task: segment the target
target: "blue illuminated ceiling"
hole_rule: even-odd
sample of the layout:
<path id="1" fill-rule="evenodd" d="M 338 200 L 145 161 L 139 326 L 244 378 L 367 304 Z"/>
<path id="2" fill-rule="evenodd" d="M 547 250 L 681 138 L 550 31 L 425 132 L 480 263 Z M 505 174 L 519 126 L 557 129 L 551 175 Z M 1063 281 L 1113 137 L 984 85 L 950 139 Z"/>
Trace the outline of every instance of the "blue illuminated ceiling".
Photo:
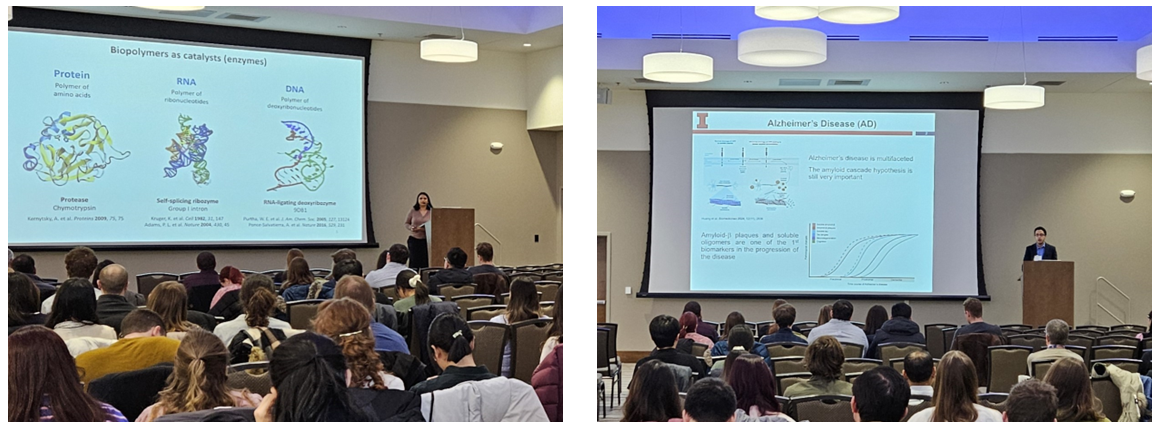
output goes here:
<path id="1" fill-rule="evenodd" d="M 816 18 L 803 21 L 773 21 L 756 17 L 753 6 L 735 7 L 598 7 L 597 33 L 603 39 L 650 39 L 656 34 L 716 35 L 736 39 L 738 33 L 754 28 L 775 26 L 808 28 L 821 31 L 830 36 L 855 36 L 862 41 L 910 41 L 912 36 L 959 37 L 984 37 L 980 40 L 995 42 L 1040 41 L 1042 37 L 1119 41 L 1135 41 L 1151 34 L 1151 7 L 1032 7 L 902 6 L 899 18 L 891 22 L 868 25 L 850 25 L 830 23 Z"/>

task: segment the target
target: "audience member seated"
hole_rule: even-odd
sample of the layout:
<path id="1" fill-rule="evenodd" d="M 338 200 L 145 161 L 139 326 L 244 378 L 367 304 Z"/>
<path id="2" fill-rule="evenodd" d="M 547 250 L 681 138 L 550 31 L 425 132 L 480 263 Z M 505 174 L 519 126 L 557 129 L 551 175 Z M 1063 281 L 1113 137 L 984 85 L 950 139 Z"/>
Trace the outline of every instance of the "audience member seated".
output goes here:
<path id="1" fill-rule="evenodd" d="M 445 258 L 444 269 L 438 271 L 430 276 L 429 280 L 429 284 L 434 287 L 434 293 L 438 295 L 440 286 L 446 284 L 469 284 L 473 282 L 473 274 L 466 269 L 467 255 L 461 248 L 455 247 L 449 250 Z"/>
<path id="2" fill-rule="evenodd" d="M 505 275 L 501 274 L 483 273 L 484 274 L 473 275 L 473 283 L 476 285 L 474 294 L 487 294 L 499 297 L 510 292 L 509 287 L 509 281 Z"/>
<path id="3" fill-rule="evenodd" d="M 188 332 L 199 329 L 212 329 L 217 325 L 213 317 L 201 312 L 188 309 L 188 299 L 186 291 L 183 285 L 174 281 L 166 281 L 156 286 L 149 296 L 147 303 L 147 308 L 155 312 L 162 318 L 167 337 L 180 341 Z"/>
<path id="4" fill-rule="evenodd" d="M 918 412 L 911 417 L 910 422 L 1002 422 L 1002 413 L 978 404 L 978 380 L 974 364 L 968 356 L 960 351 L 949 351 L 940 360 L 934 378 L 934 394 L 931 407 Z"/>
<path id="5" fill-rule="evenodd" d="M 83 371 L 81 379 L 86 383 L 108 374 L 141 369 L 160 363 L 173 361 L 180 342 L 166 337 L 161 317 L 152 311 L 145 309 L 137 309 L 126 316 L 122 322 L 123 335 L 120 340 L 107 347 L 93 350 L 79 355 L 76 359 L 76 367 Z"/>
<path id="6" fill-rule="evenodd" d="M 715 342 L 704 336 L 696 333 L 696 328 L 699 322 L 695 314 L 691 312 L 684 312 L 679 321 L 681 325 L 681 339 L 689 339 L 696 343 L 699 343 L 711 348 Z"/>
<path id="7" fill-rule="evenodd" d="M 1006 410 L 1002 414 L 1004 422 L 1056 422 L 1057 404 L 1056 389 L 1050 385 L 1035 379 L 1027 379 L 1017 384 L 1010 390 L 1010 394 L 1004 402 Z"/>
<path id="8" fill-rule="evenodd" d="M 229 353 L 219 338 L 204 330 L 193 329 L 181 341 L 176 353 L 173 373 L 170 377 L 166 388 L 158 394 L 158 402 L 148 407 L 136 418 L 136 422 L 151 422 L 164 415 L 213 409 L 223 407 L 256 407 L 261 401 L 261 396 L 245 390 L 231 390 L 226 386 L 229 361 Z"/>
<path id="9" fill-rule="evenodd" d="M 97 401 L 86 393 L 79 377 L 75 360 L 69 353 L 62 339 L 44 326 L 28 326 L 17 330 L 8 337 L 8 422 L 125 422 L 126 418 L 118 410 L 107 404 Z"/>
<path id="10" fill-rule="evenodd" d="M 768 353 L 763 344 L 755 343 L 752 332 L 744 325 L 735 325 L 728 333 L 726 340 L 728 343 L 728 351 L 724 354 L 713 354 L 716 355 L 726 355 L 734 358 L 741 353 L 751 353 L 762 357 L 765 362 L 769 365 Z M 711 370 L 714 372 L 711 376 L 715 376 L 720 375 L 726 379 L 729 374 L 729 370 L 727 365 L 733 360 L 727 359 L 712 364 Z M 717 369 L 723 369 L 722 373 L 717 373 Z"/>
<path id="11" fill-rule="evenodd" d="M 315 279 L 310 285 L 296 285 L 283 290 L 282 297 L 288 302 L 309 299 L 332 299 L 334 296 L 334 290 L 337 280 L 347 275 L 362 276 L 363 272 L 362 264 L 358 260 L 352 259 L 345 259 L 339 261 L 334 264 L 329 279 L 325 280 Z"/>
<path id="12" fill-rule="evenodd" d="M 628 394 L 622 406 L 623 417 L 620 422 L 657 422 L 680 421 L 682 416 L 681 401 L 679 396 L 676 379 L 672 371 L 664 362 L 654 359 L 647 359 L 636 365 L 628 390 Z"/>
<path id="13" fill-rule="evenodd" d="M 965 300 L 963 304 L 964 308 L 964 314 L 968 324 L 963 326 L 959 327 L 954 336 L 956 339 L 960 336 L 969 334 L 980 333 L 986 333 L 998 336 L 1002 336 L 1002 331 L 998 326 L 984 322 L 982 318 L 983 314 L 982 302 L 976 298 L 971 297 Z M 948 350 L 955 347 L 953 340 L 951 345 L 948 346 Z"/>
<path id="14" fill-rule="evenodd" d="M 128 284 L 128 274 L 125 268 L 118 264 L 112 264 L 99 271 L 100 275 L 96 285 L 103 292 L 97 301 L 97 314 L 102 324 L 112 327 L 119 333 L 122 319 L 129 313 L 138 308 L 125 297 Z"/>
<path id="15" fill-rule="evenodd" d="M 918 324 L 911 320 L 912 309 L 908 304 L 899 302 L 891 307 L 891 319 L 882 324 L 880 329 L 875 333 L 864 355 L 868 358 L 879 359 L 877 348 L 882 344 L 888 343 L 905 342 L 925 344 L 926 340 Z"/>
<path id="16" fill-rule="evenodd" d="M 490 321 L 509 325 L 524 321 L 545 318 L 542 314 L 538 299 L 538 294 L 533 281 L 526 277 L 519 277 L 512 281 L 510 296 L 505 311 L 499 315 L 493 317 Z M 501 376 L 511 377 L 511 340 L 505 345 L 501 371 Z"/>
<path id="17" fill-rule="evenodd" d="M 148 298 L 139 293 L 132 291 L 128 291 L 127 287 L 123 294 L 129 304 L 135 307 L 145 306 Z M 114 261 L 107 259 L 100 261 L 94 271 L 90 281 L 93 285 L 100 289 L 100 275 L 106 267 L 117 264 Z M 126 287 L 128 281 L 126 279 Z"/>
<path id="18" fill-rule="evenodd" d="M 35 260 L 29 255 L 25 254 L 21 254 L 16 256 L 11 260 L 10 273 L 13 271 L 24 274 L 32 281 L 39 291 L 40 297 L 48 298 L 55 293 L 56 287 L 42 280 L 36 273 Z"/>
<path id="19" fill-rule="evenodd" d="M 404 338 L 397 332 L 386 324 L 381 323 L 380 320 L 387 320 L 392 326 L 397 324 L 395 309 L 391 306 L 378 304 L 374 302 L 374 294 L 370 286 L 365 279 L 360 276 L 348 275 L 340 279 L 336 285 L 335 294 L 335 299 L 349 298 L 363 306 L 371 317 L 371 328 L 374 340 L 374 350 L 379 351 L 393 351 L 410 354 L 409 349 Z"/>
<path id="20" fill-rule="evenodd" d="M 64 260 L 67 276 L 67 278 L 82 278 L 86 280 L 91 288 L 95 301 L 102 293 L 88 279 L 92 276 L 98 264 L 98 260 L 93 250 L 87 247 L 75 247 L 67 253 Z M 45 314 L 51 314 L 56 295 L 43 299 L 41 306 L 41 312 Z"/>
<path id="21" fill-rule="evenodd" d="M 421 276 L 412 270 L 407 269 L 400 272 L 396 278 L 396 291 L 399 299 L 393 302 L 393 306 L 398 313 L 409 312 L 413 307 L 434 302 L 442 302 L 440 298 L 431 296 L 428 286 L 421 281 Z"/>
<path id="22" fill-rule="evenodd" d="M 380 255 L 375 270 L 367 274 L 366 280 L 371 287 L 376 288 L 388 287 L 394 285 L 399 272 L 408 269 L 407 264 L 409 257 L 409 252 L 405 244 L 393 244 L 388 249 L 383 251 Z"/>
<path id="23" fill-rule="evenodd" d="M 1052 364 L 1044 378 L 1044 382 L 1055 388 L 1057 397 L 1057 409 L 1056 418 L 1061 422 L 1111 422 L 1102 412 L 1102 404 L 1095 396 L 1088 371 L 1082 360 L 1061 359 Z"/>
<path id="24" fill-rule="evenodd" d="M 215 285 L 220 285 L 220 277 L 218 272 L 216 272 L 216 258 L 214 254 L 207 251 L 203 251 L 197 255 L 196 262 L 199 272 L 185 276 L 181 281 L 187 288 L 191 289 L 197 287 Z"/>
<path id="25" fill-rule="evenodd" d="M 851 401 L 851 407 L 855 422 L 900 422 L 906 417 L 911 390 L 904 377 L 890 366 L 880 366 L 864 372 L 854 381 L 852 388 L 853 397 Z"/>
<path id="26" fill-rule="evenodd" d="M 466 322 L 457 314 L 446 313 L 438 316 L 433 320 L 429 329 L 428 343 L 432 351 L 432 360 L 442 371 L 439 375 L 410 387 L 410 391 L 420 394 L 449 388 L 463 382 L 484 380 L 497 377 L 484 366 L 476 364 L 473 354 L 475 345 L 473 332 Z"/>
<path id="27" fill-rule="evenodd" d="M 275 349 L 270 360 L 271 392 L 263 398 L 261 403 L 254 411 L 254 419 L 259 422 L 364 422 L 372 419 L 356 403 L 346 384 L 346 361 L 341 351 L 329 337 L 305 331 L 288 339 Z"/>
<path id="28" fill-rule="evenodd" d="M 300 249 L 292 248 L 287 252 L 286 261 L 286 265 L 284 270 L 274 275 L 273 278 L 274 283 L 280 285 L 285 285 L 287 274 L 292 260 L 296 258 L 305 258 L 304 253 Z"/>
<path id="29" fill-rule="evenodd" d="M 350 372 L 349 386 L 355 388 L 365 388 L 379 390 L 388 388 L 404 390 L 404 384 L 402 380 L 385 372 L 383 365 L 375 351 L 375 339 L 371 329 L 370 315 L 364 306 L 349 298 L 327 300 L 319 305 L 317 316 L 313 321 L 314 331 L 329 337 L 339 346 L 347 360 L 347 365 Z"/>
<path id="30" fill-rule="evenodd" d="M 551 422 L 562 422 L 563 414 L 563 371 L 562 367 L 563 355 L 563 343 L 556 345 L 553 349 L 548 351 L 548 355 L 541 359 L 540 363 L 534 371 L 531 379 L 532 385 L 546 414 Z"/>
<path id="31" fill-rule="evenodd" d="M 819 315 L 816 322 L 818 326 L 823 325 L 827 323 L 831 320 L 832 314 L 832 305 L 823 305 L 820 309 Z"/>
<path id="32" fill-rule="evenodd" d="M 875 305 L 870 308 L 864 321 L 864 326 L 863 330 L 869 342 L 872 341 L 876 333 L 889 318 L 884 307 L 880 305 Z"/>
<path id="33" fill-rule="evenodd" d="M 1032 375 L 1032 362 L 1046 360 L 1055 360 L 1067 358 L 1077 360 L 1083 364 L 1084 358 L 1064 347 L 1069 337 L 1070 327 L 1065 321 L 1058 319 L 1052 319 L 1045 325 L 1046 348 L 1032 353 L 1027 358 L 1027 374 Z"/>
<path id="34" fill-rule="evenodd" d="M 775 398 L 777 393 L 776 382 L 768 366 L 762 357 L 754 354 L 743 354 L 732 363 L 728 375 L 727 382 L 732 388 L 736 397 L 735 420 L 741 422 L 751 421 L 768 422 L 794 422 L 788 415 L 781 413 L 779 403 Z"/>
<path id="35" fill-rule="evenodd" d="M 777 328 L 776 332 L 764 336 L 760 339 L 760 343 L 764 344 L 773 343 L 794 343 L 807 344 L 807 338 L 801 334 L 793 331 L 792 326 L 796 319 L 796 309 L 791 305 L 787 303 L 776 307 L 773 312 L 773 315 Z"/>
<path id="36" fill-rule="evenodd" d="M 768 335 L 776 333 L 780 327 L 776 322 L 776 316 L 774 314 L 779 306 L 783 305 L 788 303 L 788 301 L 783 299 L 774 299 L 771 309 L 771 318 L 773 319 L 773 323 L 768 325 L 766 333 L 759 333 L 759 335 Z"/>
<path id="37" fill-rule="evenodd" d="M 698 326 L 696 332 L 710 339 L 715 343 L 720 339 L 716 327 L 703 321 L 700 304 L 695 301 L 690 301 L 685 304 L 682 314 L 685 312 L 692 312 L 698 317 Z"/>
<path id="38" fill-rule="evenodd" d="M 931 385 L 933 381 L 936 372 L 933 359 L 928 351 L 923 350 L 909 353 L 903 360 L 903 375 L 906 379 L 910 387 L 911 394 L 924 396 L 933 398 L 934 393 L 934 389 Z M 916 405 L 922 402 L 919 399 L 910 403 Z"/>
<path id="39" fill-rule="evenodd" d="M 557 291 L 554 301 L 554 306 L 552 318 L 552 324 L 547 337 L 541 348 L 540 362 L 543 362 L 548 355 L 552 353 L 556 346 L 563 344 L 563 288 L 557 289 Z"/>
<path id="40" fill-rule="evenodd" d="M 240 290 L 241 286 L 244 282 L 244 277 L 240 270 L 232 266 L 224 266 L 219 273 L 219 280 L 221 287 L 217 291 L 211 301 L 210 306 L 211 310 L 216 307 L 227 294 L 233 292 Z M 233 296 L 236 302 L 236 292 Z"/>
<path id="41" fill-rule="evenodd" d="M 332 258 L 332 266 L 344 260 L 357 260 L 358 258 L 356 252 L 351 249 L 347 248 L 343 248 L 336 251 L 329 256 Z M 332 272 L 326 279 L 334 279 L 333 269 Z M 362 275 L 361 271 L 359 274 Z"/>
<path id="42" fill-rule="evenodd" d="M 811 374 L 811 378 L 806 381 L 799 382 L 785 389 L 784 396 L 792 398 L 797 397 L 816 395 L 852 395 L 852 385 L 845 380 L 842 368 L 845 359 L 841 345 L 834 336 L 823 336 L 813 340 L 806 351 L 803 362 Z"/>
<path id="43" fill-rule="evenodd" d="M 707 378 L 698 381 L 691 387 L 686 395 L 683 413 L 683 422 L 735 422 L 737 402 L 733 389 L 720 378 Z"/>
<path id="44" fill-rule="evenodd" d="M 492 273 L 503 276 L 503 271 L 496 267 L 494 263 L 494 248 L 489 242 L 480 242 L 475 248 L 478 264 L 467 269 L 473 275 L 488 273 Z"/>
<path id="45" fill-rule="evenodd" d="M 748 326 L 745 322 L 745 317 L 739 312 L 734 311 L 727 316 L 724 325 L 724 333 L 729 334 L 734 327 L 744 327 L 748 332 L 750 337 L 753 338 L 753 332 L 749 330 Z M 718 356 L 727 355 L 734 345 L 731 345 L 728 339 L 719 339 L 713 346 L 711 350 L 711 356 Z M 769 357 L 768 351 L 764 344 L 756 343 L 748 350 L 763 357 L 768 361 Z"/>
<path id="46" fill-rule="evenodd" d="M 21 272 L 11 272 L 8 276 L 8 331 L 10 335 L 20 327 L 31 325 L 45 325 L 48 317 L 40 312 L 40 291 L 31 278 Z"/>
<path id="47" fill-rule="evenodd" d="M 708 375 L 704 361 L 690 354 L 679 351 L 675 349 L 680 331 L 680 325 L 676 318 L 666 315 L 658 315 L 651 320 L 649 327 L 650 336 L 656 347 L 647 357 L 643 358 L 636 363 L 636 370 L 645 362 L 651 359 L 656 359 L 666 363 L 674 364 L 689 367 L 697 378 L 703 378 Z M 634 379 L 638 376 L 634 374 Z"/>
<path id="48" fill-rule="evenodd" d="M 53 330 L 65 341 L 75 338 L 84 337 L 92 337 L 117 340 L 117 333 L 111 326 L 101 325 L 96 311 L 97 301 L 95 296 L 91 293 L 93 289 L 90 282 L 84 278 L 70 278 L 61 284 L 54 298 L 53 308 L 45 325 Z"/>
<path id="49" fill-rule="evenodd" d="M 292 329 L 290 324 L 282 320 L 269 318 L 275 310 L 276 301 L 271 278 L 262 274 L 253 274 L 246 278 L 239 292 L 239 296 L 244 312 L 234 319 L 217 324 L 214 333 L 228 346 L 240 332 L 261 327 L 267 327 L 284 331 Z"/>
<path id="50" fill-rule="evenodd" d="M 854 325 L 850 320 L 854 312 L 853 304 L 846 300 L 838 300 L 832 306 L 831 315 L 831 319 L 825 323 L 813 328 L 809 333 L 808 340 L 811 344 L 819 338 L 823 336 L 833 336 L 841 343 L 849 343 L 861 345 L 865 348 L 869 343 L 864 331 L 860 328 Z"/>
<path id="51" fill-rule="evenodd" d="M 297 257 L 289 262 L 284 277 L 284 281 L 281 285 L 281 290 L 285 297 L 285 292 L 291 289 L 306 289 L 308 292 L 310 288 L 317 280 L 320 284 L 325 283 L 325 279 L 320 280 L 315 278 L 311 270 L 307 261 L 301 257 Z"/>

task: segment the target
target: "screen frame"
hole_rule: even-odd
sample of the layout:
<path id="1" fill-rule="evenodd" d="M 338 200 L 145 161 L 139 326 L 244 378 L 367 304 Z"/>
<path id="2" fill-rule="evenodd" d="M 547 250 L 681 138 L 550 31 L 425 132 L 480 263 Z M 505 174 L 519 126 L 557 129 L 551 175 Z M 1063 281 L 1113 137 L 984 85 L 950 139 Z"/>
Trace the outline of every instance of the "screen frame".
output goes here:
<path id="1" fill-rule="evenodd" d="M 646 90 L 646 107 L 648 119 L 649 147 L 649 205 L 644 267 L 641 284 L 636 296 L 642 298 L 719 299 L 771 299 L 778 298 L 811 299 L 879 299 L 902 300 L 961 300 L 972 297 L 989 300 L 985 282 L 982 252 L 981 209 L 981 163 L 984 116 L 983 93 L 950 92 L 946 93 L 926 92 L 903 93 L 899 92 L 773 92 Z M 655 158 L 654 125 L 653 110 L 657 108 L 724 109 L 796 109 L 925 110 L 929 109 L 956 110 L 974 110 L 978 112 L 978 134 L 976 176 L 976 246 L 978 294 L 973 295 L 854 294 L 848 293 L 817 294 L 761 293 L 649 292 L 649 281 L 652 261 L 653 193 Z"/>
<path id="2" fill-rule="evenodd" d="M 367 115 L 369 107 L 369 92 L 371 40 L 192 23 L 74 12 L 16 6 L 13 20 L 9 21 L 9 31 L 19 31 L 87 37 L 94 37 L 235 49 L 353 59 L 361 59 L 363 66 L 362 83 L 363 217 L 364 240 L 358 241 L 256 243 L 186 242 L 179 244 L 91 244 L 83 243 L 9 246 L 15 252 L 66 251 L 78 246 L 87 246 L 96 250 L 122 251 L 141 250 L 266 249 L 347 247 L 352 248 L 379 248 L 374 233 L 370 198 Z"/>

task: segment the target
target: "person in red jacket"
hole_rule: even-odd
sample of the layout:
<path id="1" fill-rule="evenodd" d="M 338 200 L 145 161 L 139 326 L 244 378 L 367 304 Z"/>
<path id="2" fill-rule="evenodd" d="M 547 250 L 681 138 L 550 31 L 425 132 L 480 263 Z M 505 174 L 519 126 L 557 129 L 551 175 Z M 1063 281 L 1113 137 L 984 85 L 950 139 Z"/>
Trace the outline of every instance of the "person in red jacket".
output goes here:
<path id="1" fill-rule="evenodd" d="M 562 405 L 563 397 L 563 372 L 562 368 L 563 352 L 563 343 L 555 347 L 534 371 L 531 381 L 533 386 L 546 414 L 551 422 L 562 422 L 563 409 Z"/>

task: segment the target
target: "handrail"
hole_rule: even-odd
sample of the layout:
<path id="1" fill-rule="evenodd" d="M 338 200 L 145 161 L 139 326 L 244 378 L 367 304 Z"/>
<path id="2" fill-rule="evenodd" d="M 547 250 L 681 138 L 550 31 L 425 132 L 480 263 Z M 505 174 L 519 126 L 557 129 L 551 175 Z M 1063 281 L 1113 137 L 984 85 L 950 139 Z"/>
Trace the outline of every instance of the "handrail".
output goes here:
<path id="1" fill-rule="evenodd" d="M 1131 298 L 1124 292 L 1112 283 L 1107 278 L 1100 276 L 1095 279 L 1095 286 L 1093 290 L 1097 297 L 1096 306 L 1102 309 L 1122 324 L 1126 322 L 1115 315 L 1098 301 L 1098 287 L 1102 281 L 1112 288 L 1127 300 L 1126 318 L 1131 315 Z"/>
<path id="2" fill-rule="evenodd" d="M 476 226 L 480 228 L 484 231 L 493 239 L 499 244 L 502 245 L 502 241 L 501 241 L 484 226 L 483 225 L 479 223 L 475 223 L 475 227 Z"/>

